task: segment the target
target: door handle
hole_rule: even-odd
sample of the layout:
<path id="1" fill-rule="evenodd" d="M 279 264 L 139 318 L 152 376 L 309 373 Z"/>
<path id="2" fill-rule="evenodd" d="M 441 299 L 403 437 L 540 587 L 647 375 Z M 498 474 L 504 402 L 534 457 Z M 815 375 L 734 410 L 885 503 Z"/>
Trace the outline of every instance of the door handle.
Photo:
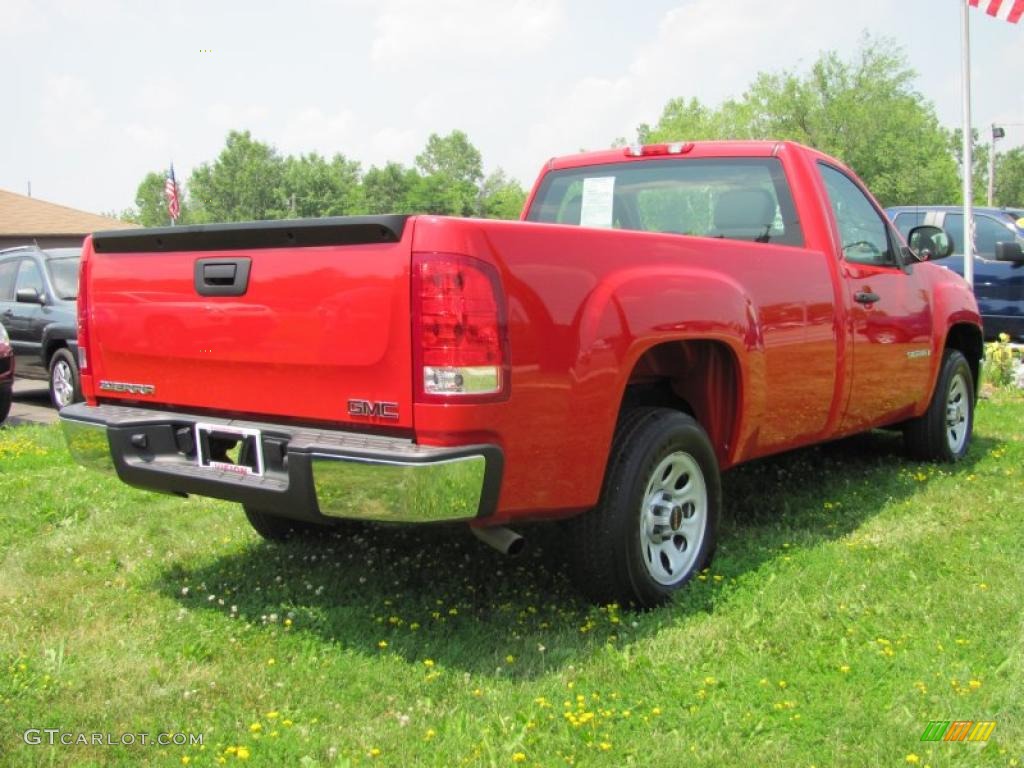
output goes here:
<path id="1" fill-rule="evenodd" d="M 251 264 L 251 259 L 246 257 L 240 258 L 218 258 L 214 257 L 198 259 L 195 263 L 194 272 L 194 284 L 196 292 L 203 296 L 240 296 L 246 294 Z"/>
<path id="2" fill-rule="evenodd" d="M 857 291 L 854 296 L 855 301 L 862 304 L 870 305 L 880 300 L 880 296 L 874 292 L 866 291 Z"/>

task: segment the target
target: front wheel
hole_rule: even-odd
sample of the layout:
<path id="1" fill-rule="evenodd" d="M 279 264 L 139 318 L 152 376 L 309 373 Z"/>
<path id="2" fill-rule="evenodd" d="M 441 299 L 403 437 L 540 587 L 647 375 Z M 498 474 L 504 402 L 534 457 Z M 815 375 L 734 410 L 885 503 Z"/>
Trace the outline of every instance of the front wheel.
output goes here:
<path id="1" fill-rule="evenodd" d="M 607 469 L 603 491 L 597 507 L 573 521 L 570 530 L 574 560 L 573 575 L 579 589 L 595 602 L 650 608 L 663 603 L 710 562 L 715 546 L 722 502 L 718 464 L 707 434 L 691 416 L 666 408 L 640 408 L 626 413 L 619 423 Z"/>
<path id="2" fill-rule="evenodd" d="M 50 361 L 49 368 L 49 389 L 51 401 L 58 410 L 81 400 L 79 369 L 73 354 L 66 347 L 56 350 Z"/>
<path id="3" fill-rule="evenodd" d="M 956 462 L 963 458 L 968 451 L 973 429 L 975 397 L 975 382 L 968 362 L 960 351 L 948 348 L 944 353 L 937 384 L 927 411 L 922 416 L 908 422 L 904 429 L 904 440 L 909 453 L 918 459 Z"/>

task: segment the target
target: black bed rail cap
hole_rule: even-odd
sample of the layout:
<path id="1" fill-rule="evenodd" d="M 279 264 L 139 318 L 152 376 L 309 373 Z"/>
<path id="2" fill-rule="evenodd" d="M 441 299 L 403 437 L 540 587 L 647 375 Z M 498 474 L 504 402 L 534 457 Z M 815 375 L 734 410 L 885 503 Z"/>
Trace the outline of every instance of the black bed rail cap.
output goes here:
<path id="1" fill-rule="evenodd" d="M 154 228 L 100 231 L 93 234 L 93 248 L 98 253 L 127 253 L 281 248 L 285 247 L 393 243 L 400 241 L 408 215 L 378 215 L 372 216 L 334 217 L 209 224 Z"/>

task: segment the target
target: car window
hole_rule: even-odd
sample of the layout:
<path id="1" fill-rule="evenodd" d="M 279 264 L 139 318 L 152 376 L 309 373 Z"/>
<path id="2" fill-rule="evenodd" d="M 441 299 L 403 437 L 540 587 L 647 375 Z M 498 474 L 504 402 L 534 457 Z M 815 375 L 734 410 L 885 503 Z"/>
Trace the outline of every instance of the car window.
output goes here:
<path id="1" fill-rule="evenodd" d="M 48 260 L 47 264 L 54 289 L 60 298 L 69 300 L 77 298 L 79 273 L 79 258 L 57 258 Z"/>
<path id="2" fill-rule="evenodd" d="M 975 214 L 975 251 L 978 255 L 990 258 L 994 256 L 996 242 L 1011 242 L 1015 240 L 1015 234 L 1006 226 L 994 218 L 984 214 Z M 964 254 L 964 239 L 963 214 L 955 213 L 949 213 L 945 216 L 943 228 L 953 240 L 954 252 L 958 254 Z"/>
<path id="3" fill-rule="evenodd" d="M 14 297 L 14 285 L 17 268 L 19 261 L 15 258 L 9 258 L 0 262 L 0 301 L 13 301 Z"/>
<path id="4" fill-rule="evenodd" d="M 878 212 L 858 186 L 842 172 L 823 163 L 818 163 L 842 241 L 841 245 L 844 257 L 849 262 L 884 265 L 895 265 L 895 259 L 891 249 L 886 221 Z"/>
<path id="5" fill-rule="evenodd" d="M 526 217 L 529 221 L 690 235 L 802 246 L 803 236 L 781 162 L 776 158 L 736 158 L 684 159 L 674 158 L 645 160 L 560 170 L 547 173 Z"/>
<path id="6" fill-rule="evenodd" d="M 27 288 L 34 288 L 40 296 L 44 293 L 43 280 L 38 266 L 34 260 L 30 258 L 23 258 L 20 263 L 16 280 L 15 289 L 15 295 L 20 290 Z"/>
<path id="7" fill-rule="evenodd" d="M 905 239 L 908 235 L 910 230 L 915 227 L 923 224 L 927 213 L 923 211 L 913 211 L 911 212 L 901 212 L 896 214 L 894 218 L 894 225 Z"/>

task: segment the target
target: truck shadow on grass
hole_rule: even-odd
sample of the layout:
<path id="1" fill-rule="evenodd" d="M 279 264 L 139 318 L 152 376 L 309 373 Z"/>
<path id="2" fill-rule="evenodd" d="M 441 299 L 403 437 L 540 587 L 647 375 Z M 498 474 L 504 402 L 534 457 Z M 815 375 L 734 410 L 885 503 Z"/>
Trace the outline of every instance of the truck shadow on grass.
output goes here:
<path id="1" fill-rule="evenodd" d="M 360 527 L 357 532 L 276 545 L 259 542 L 241 552 L 192 568 L 181 563 L 166 570 L 155 587 L 192 610 L 218 611 L 228 620 L 277 631 L 290 619 L 289 632 L 315 636 L 317 647 L 373 654 L 385 650 L 417 663 L 425 659 L 467 672 L 531 678 L 583 660 L 608 644 L 622 646 L 701 613 L 710 613 L 729 599 L 733 581 L 781 559 L 855 531 L 885 505 L 911 497 L 940 472 L 968 473 L 1000 441 L 976 436 L 969 458 L 952 468 L 906 460 L 898 435 L 876 432 L 759 461 L 730 471 L 723 478 L 725 505 L 717 555 L 710 572 L 691 582 L 671 605 L 642 614 L 586 604 L 572 588 L 567 575 L 567 552 L 571 542 L 559 525 L 534 526 L 523 531 L 532 543 L 526 555 L 511 561 L 474 539 L 465 527 Z"/>

